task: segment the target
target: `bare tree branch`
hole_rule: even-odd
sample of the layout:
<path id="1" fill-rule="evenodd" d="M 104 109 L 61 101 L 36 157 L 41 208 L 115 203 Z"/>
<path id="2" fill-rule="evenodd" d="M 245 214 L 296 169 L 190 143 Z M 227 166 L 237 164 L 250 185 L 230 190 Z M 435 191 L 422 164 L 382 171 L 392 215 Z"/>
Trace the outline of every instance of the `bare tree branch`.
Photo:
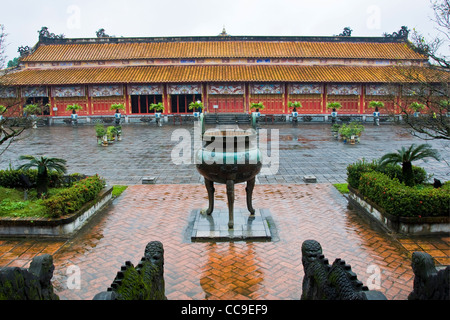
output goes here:
<path id="1" fill-rule="evenodd" d="M 23 134 L 23 132 L 31 127 L 31 121 L 28 119 L 22 118 L 22 107 L 20 98 L 3 98 L 0 104 L 0 147 L 1 145 L 0 155 L 4 153 L 6 150 L 16 138 Z M 7 45 L 6 40 L 7 36 L 4 25 L 0 24 L 0 94 L 4 94 L 8 88 L 8 82 L 6 79 L 7 74 L 13 70 L 10 69 L 4 69 L 7 58 L 5 54 Z M 9 118 L 9 116 L 13 116 L 13 118 Z"/>

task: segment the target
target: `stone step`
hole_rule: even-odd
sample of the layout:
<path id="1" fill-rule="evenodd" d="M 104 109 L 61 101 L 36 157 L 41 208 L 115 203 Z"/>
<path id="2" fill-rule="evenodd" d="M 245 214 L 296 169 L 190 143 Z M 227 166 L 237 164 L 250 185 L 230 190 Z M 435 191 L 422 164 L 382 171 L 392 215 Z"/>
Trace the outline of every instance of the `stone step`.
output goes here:
<path id="1" fill-rule="evenodd" d="M 230 113 L 218 114 L 210 113 L 205 116 L 205 123 L 208 124 L 246 124 L 250 123 L 250 117 L 248 114 L 240 113 Z"/>

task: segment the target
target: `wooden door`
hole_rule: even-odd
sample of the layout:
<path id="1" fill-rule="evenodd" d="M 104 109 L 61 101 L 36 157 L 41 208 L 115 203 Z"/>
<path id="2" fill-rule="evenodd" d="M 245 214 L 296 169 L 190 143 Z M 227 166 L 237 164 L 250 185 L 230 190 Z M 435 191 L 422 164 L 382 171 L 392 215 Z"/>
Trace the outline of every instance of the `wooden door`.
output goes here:
<path id="1" fill-rule="evenodd" d="M 300 102 L 302 106 L 302 108 L 297 109 L 297 112 L 301 114 L 318 114 L 322 113 L 322 95 L 318 94 L 304 94 L 300 95 L 290 95 L 289 98 L 289 102 Z M 289 112 L 292 112 L 292 109 L 289 109 Z"/>
<path id="2" fill-rule="evenodd" d="M 208 113 L 244 113 L 244 99 L 243 95 L 210 95 L 208 99 Z M 218 106 L 215 109 L 214 106 Z"/>
<path id="3" fill-rule="evenodd" d="M 337 110 L 338 114 L 359 114 L 359 106 L 360 96 L 358 95 L 329 95 L 327 98 L 327 102 L 338 102 L 342 105 L 341 109 Z M 330 108 L 328 111 L 331 112 Z"/>
<path id="4" fill-rule="evenodd" d="M 265 114 L 283 114 L 284 113 L 283 95 L 279 94 L 260 94 L 256 95 L 256 94 L 251 96 L 250 100 L 250 104 L 262 102 L 264 104 L 265 108 L 261 112 Z"/>

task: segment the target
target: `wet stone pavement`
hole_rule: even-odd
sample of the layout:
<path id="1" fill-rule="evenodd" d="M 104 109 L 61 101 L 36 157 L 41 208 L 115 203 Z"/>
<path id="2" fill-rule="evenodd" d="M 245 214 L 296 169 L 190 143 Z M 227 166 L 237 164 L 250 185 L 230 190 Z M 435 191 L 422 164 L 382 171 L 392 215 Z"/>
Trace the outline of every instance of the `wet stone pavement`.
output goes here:
<path id="1" fill-rule="evenodd" d="M 180 140 L 171 141 L 171 136 L 175 129 L 193 130 L 186 125 L 156 127 L 136 124 L 123 126 L 123 140 L 105 148 L 96 145 L 94 126 L 68 127 L 64 126 L 42 127 L 30 132 L 28 138 L 14 142 L 10 149 L 1 156 L 1 169 L 19 165 L 17 159 L 20 154 L 44 155 L 67 159 L 69 171 L 101 175 L 111 184 L 129 184 L 127 190 L 72 238 L 55 240 L 19 239 L 0 239 L 0 267 L 9 266 L 27 267 L 34 256 L 44 253 L 53 254 L 55 266 L 53 282 L 57 294 L 63 299 L 92 299 L 96 293 L 107 289 L 125 260 L 138 264 L 148 241 L 159 240 L 164 244 L 164 271 L 166 295 L 169 300 L 188 299 L 200 300 L 229 299 L 273 299 L 294 300 L 300 298 L 303 269 L 301 261 L 301 244 L 309 238 L 321 242 L 325 257 L 332 263 L 336 257 L 346 261 L 364 284 L 383 293 L 391 300 L 404 300 L 412 290 L 414 277 L 411 267 L 411 252 L 417 250 L 429 252 L 440 265 L 449 265 L 450 236 L 427 238 L 407 238 L 386 233 L 362 219 L 347 206 L 347 200 L 330 183 L 345 182 L 345 167 L 359 158 L 373 159 L 403 146 L 423 141 L 412 137 L 403 129 L 392 125 L 374 127 L 367 125 L 359 145 L 345 145 L 332 139 L 328 125 L 309 124 L 293 128 L 288 125 L 266 125 L 262 129 L 279 129 L 280 140 L 278 170 L 274 175 L 260 175 L 253 196 L 255 208 L 271 214 L 270 226 L 277 230 L 270 241 L 246 241 L 194 242 L 190 240 L 192 211 L 207 208 L 208 199 L 204 185 L 193 164 L 175 166 L 171 160 L 171 152 Z M 448 165 L 431 160 L 426 163 L 416 163 L 443 180 L 447 180 Z M 215 210 L 226 210 L 226 191 L 224 185 L 216 185 Z M 237 184 L 235 208 L 245 210 L 245 184 Z M 81 286 L 73 286 L 73 267 L 80 271 Z M 142 185 L 141 179 L 151 175 L 157 178 L 155 185 Z M 318 182 L 310 184 L 303 182 L 303 175 L 315 175 Z M 442 150 L 441 155 L 449 160 L 448 148 Z M 444 148 L 439 142 L 431 142 L 437 148 Z"/>
<path id="2" fill-rule="evenodd" d="M 18 157 L 24 154 L 62 158 L 66 159 L 69 173 L 99 174 L 110 184 L 123 184 L 128 185 L 141 184 L 144 177 L 155 177 L 156 184 L 203 183 L 203 179 L 197 172 L 193 163 L 194 130 L 192 125 L 165 125 L 160 127 L 150 124 L 123 124 L 123 140 L 104 148 L 97 144 L 93 125 L 81 125 L 77 127 L 58 125 L 30 130 L 25 137 L 16 141 L 0 158 L 0 170 L 20 165 Z M 258 177 L 257 183 L 267 184 L 302 183 L 304 175 L 314 175 L 319 183 L 341 183 L 346 181 L 346 167 L 358 159 L 373 160 L 388 152 L 393 152 L 403 146 L 424 143 L 424 141 L 411 136 L 406 129 L 392 125 L 383 125 L 376 127 L 368 123 L 358 145 L 345 144 L 332 138 L 329 124 L 300 124 L 295 127 L 288 125 L 262 125 L 261 129 L 266 132 L 268 142 L 259 144 L 268 147 L 268 156 L 272 156 L 271 151 L 277 147 L 272 139 L 279 135 L 279 161 L 273 160 L 265 165 L 262 172 Z M 185 132 L 193 139 L 188 142 L 191 146 L 191 163 L 175 165 L 172 160 L 172 151 L 180 149 L 181 143 L 187 141 L 179 137 Z M 425 163 L 419 160 L 416 164 L 423 167 L 437 178 L 446 181 L 450 174 L 450 166 L 444 161 L 438 162 L 432 159 Z M 450 142 L 430 141 L 429 143 L 439 150 L 443 159 L 450 159 Z"/>

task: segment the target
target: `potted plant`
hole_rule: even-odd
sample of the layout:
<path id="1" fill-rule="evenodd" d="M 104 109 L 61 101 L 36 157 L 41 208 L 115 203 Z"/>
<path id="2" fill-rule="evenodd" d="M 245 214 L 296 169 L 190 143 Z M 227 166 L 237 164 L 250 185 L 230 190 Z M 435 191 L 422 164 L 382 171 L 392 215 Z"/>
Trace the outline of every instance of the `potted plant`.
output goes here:
<path id="1" fill-rule="evenodd" d="M 297 110 L 297 108 L 302 108 L 302 106 L 300 102 L 294 101 L 296 102 L 289 102 L 288 105 L 289 108 L 293 108 L 293 110 L 291 111 L 296 112 Z"/>
<path id="2" fill-rule="evenodd" d="M 122 139 L 122 127 L 120 125 L 116 125 L 115 129 L 116 127 L 117 137 L 117 141 L 121 141 Z"/>
<path id="3" fill-rule="evenodd" d="M 258 102 L 260 103 L 252 103 L 250 106 L 250 110 L 254 109 L 256 110 L 252 112 L 252 120 L 254 124 L 255 128 L 256 127 L 258 122 L 259 122 L 260 112 L 261 109 L 262 111 L 265 107 L 262 102 Z"/>
<path id="4" fill-rule="evenodd" d="M 364 130 L 364 126 L 355 122 L 351 122 L 351 123 L 347 125 L 345 124 L 342 125 L 339 130 L 339 134 L 342 138 L 344 142 L 345 143 L 350 142 L 350 144 L 355 144 L 355 143 L 360 141 L 360 137 L 362 133 Z"/>
<path id="5" fill-rule="evenodd" d="M 121 115 L 120 110 L 125 110 L 125 106 L 121 103 L 117 103 L 119 104 L 112 104 L 111 103 L 110 110 L 115 110 L 114 119 L 115 117 L 115 124 L 118 125 L 120 124 L 121 119 Z"/>
<path id="6" fill-rule="evenodd" d="M 97 141 L 99 145 L 107 146 L 108 144 L 106 134 L 106 130 L 102 124 L 98 123 L 97 123 L 95 127 L 96 133 Z"/>
<path id="7" fill-rule="evenodd" d="M 108 143 L 113 143 L 115 141 L 117 134 L 117 130 L 115 126 L 108 126 L 106 130 L 106 134 Z"/>
<path id="8" fill-rule="evenodd" d="M 371 101 L 368 106 L 369 108 L 373 108 L 375 109 L 373 113 L 374 119 L 374 125 L 378 126 L 379 124 L 379 119 L 380 115 L 379 108 L 383 108 L 384 107 L 384 103 L 379 101 Z"/>
<path id="9" fill-rule="evenodd" d="M 332 119 L 332 124 L 336 123 L 337 115 L 337 110 L 338 110 L 343 107 L 342 106 L 339 102 L 331 102 L 327 104 L 327 109 L 332 109 L 331 115 Z"/>
<path id="10" fill-rule="evenodd" d="M 3 117 L 3 113 L 7 112 L 6 111 L 6 107 L 2 105 L 0 105 L 0 122 L 4 119 Z"/>
<path id="11" fill-rule="evenodd" d="M 82 110 L 82 107 L 80 105 L 76 104 L 71 104 L 73 105 L 68 105 L 66 108 L 67 111 L 72 111 L 71 118 L 72 125 L 73 125 L 77 124 L 77 120 L 78 116 L 76 112 L 79 110 Z"/>
<path id="12" fill-rule="evenodd" d="M 250 110 L 255 109 L 254 113 L 255 112 L 259 112 L 258 113 L 265 108 L 265 107 L 262 102 L 258 102 L 260 103 L 252 103 L 250 107 Z"/>
<path id="13" fill-rule="evenodd" d="M 154 103 L 150 104 L 149 109 L 150 111 L 154 110 L 155 112 L 155 116 L 156 122 L 158 126 L 161 126 L 161 112 L 163 112 L 165 108 L 162 102 L 158 102 L 160 103 Z"/>
<path id="14" fill-rule="evenodd" d="M 37 104 L 29 104 L 25 106 L 23 111 L 25 116 L 30 116 L 32 123 L 32 128 L 36 129 L 37 127 L 37 114 L 41 114 L 42 112 L 42 111 L 41 107 Z"/>
<path id="15" fill-rule="evenodd" d="M 333 137 L 337 140 L 339 136 L 339 131 L 341 126 L 338 124 L 336 123 L 332 125 L 331 130 Z"/>
<path id="16" fill-rule="evenodd" d="M 202 102 L 198 100 L 199 101 L 191 102 L 188 107 L 190 111 L 191 110 L 194 110 L 193 116 L 197 118 L 202 111 L 203 111 L 204 107 L 203 103 Z"/>
<path id="17" fill-rule="evenodd" d="M 292 108 L 292 113 L 293 121 L 296 122 L 298 121 L 298 115 L 297 108 L 302 108 L 302 106 L 300 102 L 294 101 L 296 102 L 289 102 L 288 104 L 288 108 Z"/>
<path id="18" fill-rule="evenodd" d="M 414 103 L 411 103 L 410 107 L 414 112 L 414 117 L 419 117 L 420 115 L 420 110 L 424 109 L 425 107 L 426 106 L 417 102 L 412 102 Z"/>

